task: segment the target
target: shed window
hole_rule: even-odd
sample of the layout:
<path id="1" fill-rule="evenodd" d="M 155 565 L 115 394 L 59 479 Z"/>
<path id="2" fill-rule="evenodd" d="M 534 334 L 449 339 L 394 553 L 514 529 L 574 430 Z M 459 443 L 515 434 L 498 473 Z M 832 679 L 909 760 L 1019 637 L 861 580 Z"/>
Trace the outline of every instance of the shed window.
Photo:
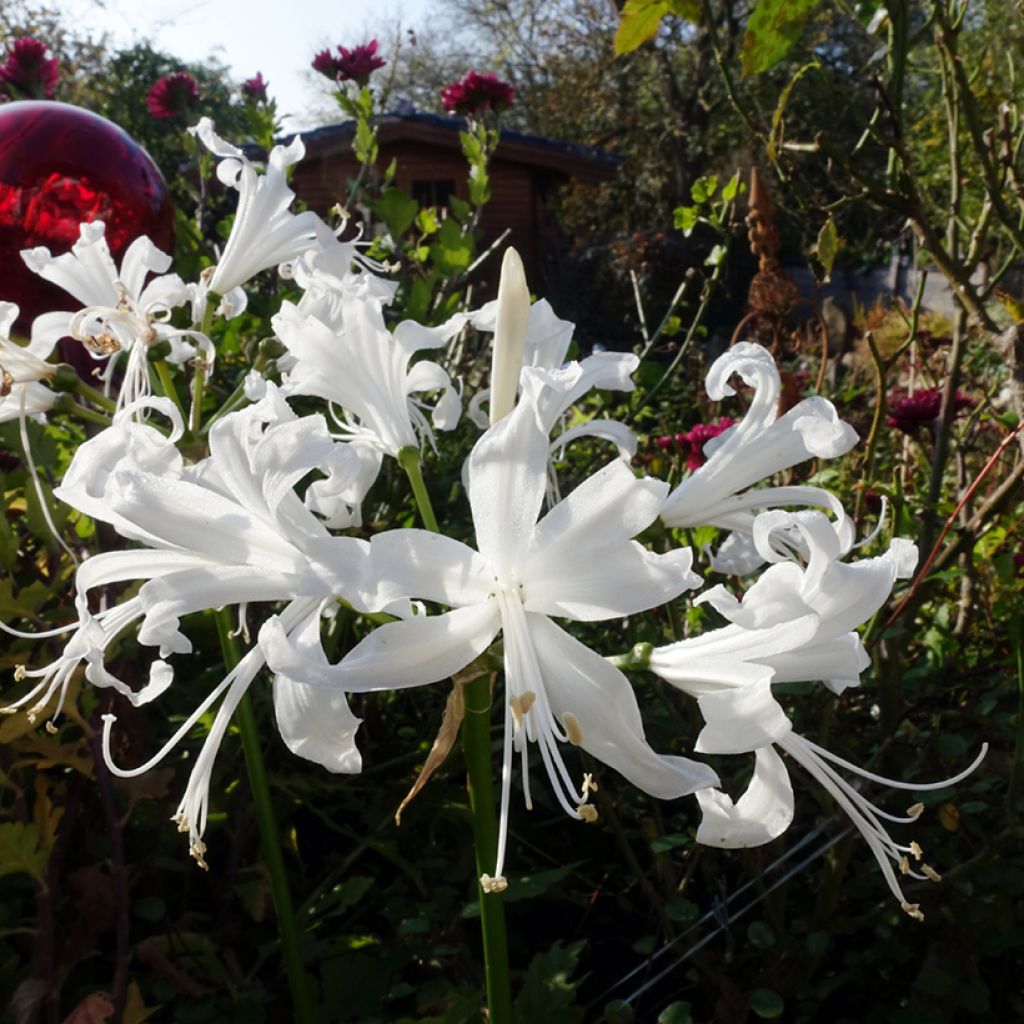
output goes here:
<path id="1" fill-rule="evenodd" d="M 439 179 L 433 180 L 421 179 L 412 181 L 412 196 L 421 206 L 432 206 L 439 207 L 448 205 L 449 200 L 455 192 L 455 184 L 453 179 Z"/>

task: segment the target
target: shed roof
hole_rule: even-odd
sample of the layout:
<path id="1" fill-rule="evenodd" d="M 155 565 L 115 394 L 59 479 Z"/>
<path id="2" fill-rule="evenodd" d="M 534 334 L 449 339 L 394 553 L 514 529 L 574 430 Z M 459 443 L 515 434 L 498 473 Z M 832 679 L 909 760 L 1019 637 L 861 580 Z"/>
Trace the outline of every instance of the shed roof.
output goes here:
<path id="1" fill-rule="evenodd" d="M 622 161 L 621 157 L 596 148 L 514 131 L 502 130 L 494 159 L 519 163 L 565 175 L 587 183 L 597 183 L 610 180 L 614 177 Z M 466 127 L 463 119 L 427 113 L 391 112 L 377 118 L 378 138 L 381 144 L 412 141 L 458 151 L 460 147 L 458 132 Z M 355 130 L 355 121 L 348 121 L 299 132 L 306 147 L 307 159 L 330 155 L 347 150 Z"/>

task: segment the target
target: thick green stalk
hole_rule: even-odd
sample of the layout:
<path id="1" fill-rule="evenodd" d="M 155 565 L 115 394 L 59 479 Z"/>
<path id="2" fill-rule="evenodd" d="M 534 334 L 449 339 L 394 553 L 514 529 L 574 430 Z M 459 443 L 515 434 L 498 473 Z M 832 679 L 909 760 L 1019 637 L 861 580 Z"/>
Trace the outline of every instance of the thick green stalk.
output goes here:
<path id="1" fill-rule="evenodd" d="M 467 767 L 467 779 L 475 847 L 478 897 L 480 910 L 488 1012 L 491 1024 L 508 1024 L 511 1020 L 511 995 L 503 896 L 498 892 L 485 893 L 479 881 L 481 874 L 493 872 L 496 864 L 498 826 L 493 787 L 491 745 L 491 705 L 490 676 L 482 675 L 464 687 L 465 716 L 462 727 L 462 745 Z M 424 525 L 433 532 L 440 532 L 422 476 L 418 449 L 410 446 L 399 450 L 398 461 L 408 476 Z"/>
<path id="2" fill-rule="evenodd" d="M 291 991 L 294 1024 L 316 1024 L 317 1016 L 303 962 L 300 931 L 289 890 L 277 824 L 274 815 L 268 779 L 263 759 L 259 732 L 250 699 L 246 692 L 237 706 L 235 719 L 239 727 L 255 812 L 261 839 L 262 852 L 267 866 L 286 970 Z M 231 670 L 239 663 L 241 655 L 236 637 L 232 635 L 232 623 L 230 611 L 223 609 L 215 613 L 217 626 L 226 667 Z"/>
<path id="3" fill-rule="evenodd" d="M 492 1024 L 507 1024 L 511 1019 L 511 994 L 509 978 L 506 930 L 503 896 L 498 892 L 485 893 L 479 880 L 482 875 L 494 871 L 497 855 L 497 837 L 498 827 L 493 788 L 491 746 L 491 706 L 490 675 L 482 675 L 464 687 L 465 715 L 462 728 L 462 745 L 467 768 L 467 779 L 475 847 L 478 898 L 480 910 L 488 1010 Z"/>

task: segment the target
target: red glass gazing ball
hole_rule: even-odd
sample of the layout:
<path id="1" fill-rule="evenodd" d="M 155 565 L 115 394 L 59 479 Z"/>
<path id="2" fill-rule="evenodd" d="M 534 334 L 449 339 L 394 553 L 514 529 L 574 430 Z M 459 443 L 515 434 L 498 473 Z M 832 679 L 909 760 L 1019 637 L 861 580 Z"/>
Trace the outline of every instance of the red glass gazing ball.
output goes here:
<path id="1" fill-rule="evenodd" d="M 0 299 L 15 302 L 21 309 L 18 330 L 27 334 L 32 319 L 47 311 L 76 308 L 75 299 L 29 270 L 20 257 L 20 250 L 44 245 L 55 255 L 69 251 L 79 235 L 80 223 L 104 220 L 108 245 L 117 265 L 129 244 L 140 235 L 146 235 L 163 251 L 173 255 L 174 211 L 163 176 L 147 152 L 119 127 L 96 114 L 74 106 L 51 101 L 18 101 L 0 105 Z"/>

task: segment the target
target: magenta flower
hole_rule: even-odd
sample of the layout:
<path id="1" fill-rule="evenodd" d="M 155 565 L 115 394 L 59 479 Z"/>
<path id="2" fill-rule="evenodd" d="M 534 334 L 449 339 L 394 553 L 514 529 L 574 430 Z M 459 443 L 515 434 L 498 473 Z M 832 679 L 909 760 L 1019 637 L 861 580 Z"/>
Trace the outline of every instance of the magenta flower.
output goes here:
<path id="1" fill-rule="evenodd" d="M 267 92 L 268 82 L 259 71 L 255 76 L 244 81 L 241 86 L 241 94 L 246 101 L 253 103 L 267 102 L 268 98 Z"/>
<path id="2" fill-rule="evenodd" d="M 190 115 L 199 97 L 199 87 L 193 76 L 186 72 L 180 71 L 160 78 L 152 87 L 146 99 L 146 104 L 151 115 L 158 119 L 171 119 Z"/>
<path id="3" fill-rule="evenodd" d="M 5 63 L 0 68 L 0 93 L 11 99 L 27 98 L 36 99 L 51 99 L 59 77 L 58 60 L 46 55 L 46 44 L 29 36 L 15 39 L 8 51 Z"/>
<path id="4" fill-rule="evenodd" d="M 447 112 L 467 116 L 473 116 L 481 112 L 493 111 L 498 113 L 510 107 L 516 98 L 513 86 L 501 80 L 493 73 L 481 74 L 471 70 L 459 81 L 452 83 L 441 90 L 442 104 Z"/>
<path id="5" fill-rule="evenodd" d="M 706 461 L 703 449 L 707 442 L 723 433 L 733 425 L 735 421 L 727 417 L 722 417 L 717 422 L 698 424 L 680 438 L 687 448 L 686 457 L 686 464 L 689 471 L 694 471 L 703 466 Z"/>
<path id="6" fill-rule="evenodd" d="M 385 60 L 377 54 L 378 42 L 374 39 L 368 43 L 354 47 L 350 50 L 341 46 L 337 46 L 338 56 L 334 56 L 328 48 L 320 52 L 312 60 L 313 69 L 335 82 L 354 81 L 364 86 L 373 72 L 386 64 Z"/>
<path id="7" fill-rule="evenodd" d="M 908 434 L 913 433 L 917 428 L 932 423 L 940 414 L 942 398 L 941 388 L 928 388 L 894 401 L 887 421 L 888 425 Z M 956 416 L 965 409 L 973 408 L 975 404 L 973 400 L 958 390 L 954 399 Z"/>

